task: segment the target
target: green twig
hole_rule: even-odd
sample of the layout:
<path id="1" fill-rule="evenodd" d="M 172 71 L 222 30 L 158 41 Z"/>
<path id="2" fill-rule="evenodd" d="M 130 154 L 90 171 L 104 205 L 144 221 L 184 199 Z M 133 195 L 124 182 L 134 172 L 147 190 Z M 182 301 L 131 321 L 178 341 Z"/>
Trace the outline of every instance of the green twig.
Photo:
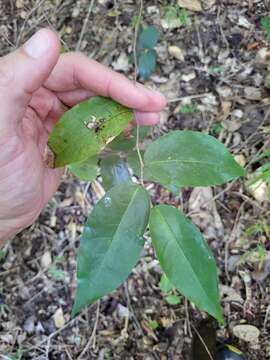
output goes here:
<path id="1" fill-rule="evenodd" d="M 135 28 L 135 32 L 133 48 L 134 60 L 135 67 L 134 78 L 135 86 L 137 82 L 138 65 L 137 58 L 137 42 L 140 25 L 142 16 L 143 4 L 143 0 L 140 0 L 139 14 L 138 17 Z M 136 117 L 136 113 L 134 113 L 134 115 L 136 122 L 137 126 L 136 137 L 136 149 L 138 156 L 140 164 L 140 181 L 142 186 L 143 186 L 144 170 L 144 165 L 139 146 L 140 140 L 140 126 L 138 122 Z"/>

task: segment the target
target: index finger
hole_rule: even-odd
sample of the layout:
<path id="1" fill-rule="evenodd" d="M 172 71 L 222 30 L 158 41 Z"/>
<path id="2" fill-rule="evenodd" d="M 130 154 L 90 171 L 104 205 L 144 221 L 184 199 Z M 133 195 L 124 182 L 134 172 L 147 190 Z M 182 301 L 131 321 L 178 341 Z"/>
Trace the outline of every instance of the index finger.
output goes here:
<path id="1" fill-rule="evenodd" d="M 46 87 L 54 91 L 68 91 L 82 88 L 93 92 L 98 95 L 109 97 L 126 106 L 140 111 L 153 112 L 159 112 L 166 104 L 166 100 L 163 95 L 156 91 L 150 90 L 138 83 L 134 83 L 124 76 L 91 59 L 79 53 L 68 53 L 61 56 L 57 64 L 45 84 Z"/>

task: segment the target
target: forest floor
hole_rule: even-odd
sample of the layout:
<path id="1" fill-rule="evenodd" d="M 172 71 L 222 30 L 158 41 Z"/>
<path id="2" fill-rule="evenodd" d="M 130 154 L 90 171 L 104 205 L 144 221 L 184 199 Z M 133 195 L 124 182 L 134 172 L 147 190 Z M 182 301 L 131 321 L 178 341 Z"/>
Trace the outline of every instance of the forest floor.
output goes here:
<path id="1" fill-rule="evenodd" d="M 247 182 L 262 163 L 256 160 L 256 156 L 270 149 L 270 93 L 267 88 L 268 64 L 270 57 L 270 44 L 260 24 L 262 18 L 268 16 L 270 10 L 268 1 L 252 0 L 230 0 L 180 1 L 193 5 L 197 11 L 182 12 L 182 24 L 176 23 L 174 29 L 168 18 L 166 1 L 148 0 L 144 3 L 142 25 L 154 25 L 159 29 L 160 37 L 157 47 L 158 67 L 146 85 L 160 90 L 170 101 L 152 135 L 156 136 L 172 129 L 193 129 L 207 132 L 215 136 L 227 146 L 239 162 L 247 168 L 248 176 L 228 185 L 213 188 L 185 189 L 176 196 L 154 184 L 147 184 L 154 203 L 168 203 L 181 207 L 199 227 L 214 252 L 218 266 L 222 303 L 226 324 L 218 329 L 219 337 L 241 349 L 248 359 L 270 359 L 270 208 L 265 185 L 248 190 Z M 76 258 L 80 235 L 88 213 L 103 193 L 102 183 L 98 180 L 91 185 L 81 182 L 66 173 L 59 189 L 33 226 L 25 230 L 9 243 L 0 253 L 0 359 L 33 359 L 37 360 L 106 359 L 189 359 L 194 327 L 205 315 L 182 297 L 177 305 L 169 305 L 159 287 L 161 272 L 150 243 L 147 241 L 141 260 L 130 276 L 126 284 L 87 309 L 74 319 L 70 316 L 74 294 Z M 65 50 L 75 50 L 78 45 L 82 27 L 91 4 L 90 0 L 0 0 L 0 55 L 4 55 L 20 44 L 40 27 L 52 27 L 59 33 Z M 139 11 L 135 0 L 95 0 L 93 4 L 86 29 L 79 44 L 84 53 L 132 78 L 134 69 L 130 61 L 134 36 L 134 20 Z M 239 324 L 252 326 L 247 338 L 245 326 L 238 334 L 234 329 Z M 171 7 L 176 7 L 175 2 L 169 1 Z"/>

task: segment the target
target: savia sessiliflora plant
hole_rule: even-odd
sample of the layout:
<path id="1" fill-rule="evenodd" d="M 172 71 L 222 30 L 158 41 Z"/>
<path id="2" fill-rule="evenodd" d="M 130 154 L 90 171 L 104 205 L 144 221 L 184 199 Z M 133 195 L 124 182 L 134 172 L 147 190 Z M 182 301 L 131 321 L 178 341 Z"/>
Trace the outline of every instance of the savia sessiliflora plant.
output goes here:
<path id="1" fill-rule="evenodd" d="M 136 137 L 131 134 L 128 140 L 122 132 L 133 118 L 133 111 L 107 98 L 93 97 L 75 106 L 64 114 L 51 133 L 48 143 L 50 166 L 57 167 L 68 165 L 71 172 L 85 181 L 92 181 L 97 177 L 99 168 L 106 194 L 93 209 L 86 223 L 81 238 L 77 266 L 77 287 L 73 312 L 75 316 L 83 307 L 93 303 L 115 289 L 124 282 L 138 261 L 144 245 L 144 234 L 148 229 L 161 267 L 169 281 L 177 290 L 200 308 L 222 322 L 223 317 L 219 299 L 218 282 L 215 260 L 211 251 L 198 229 L 183 213 L 180 209 L 167 205 L 152 206 L 149 194 L 139 182 L 135 180 L 140 171 L 140 163 L 136 149 Z M 226 148 L 215 138 L 204 133 L 192 131 L 172 131 L 152 142 L 142 151 L 144 176 L 145 181 L 157 182 L 175 193 L 183 187 L 220 185 L 245 174 Z M 140 128 L 141 139 L 147 135 L 147 129 Z"/>

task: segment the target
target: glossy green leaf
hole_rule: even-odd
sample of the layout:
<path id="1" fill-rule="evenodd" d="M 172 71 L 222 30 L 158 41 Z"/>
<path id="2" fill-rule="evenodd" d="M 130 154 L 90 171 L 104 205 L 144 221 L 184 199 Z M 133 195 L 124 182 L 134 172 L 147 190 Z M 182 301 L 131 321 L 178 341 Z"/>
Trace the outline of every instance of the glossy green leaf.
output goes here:
<path id="1" fill-rule="evenodd" d="M 155 250 L 161 266 L 169 280 L 177 289 L 180 292 L 189 299 L 201 309 L 207 312 L 220 321 L 223 320 L 219 299 L 216 265 L 212 253 L 197 227 L 190 221 L 178 210 L 171 206 L 165 205 L 161 205 L 151 209 L 150 222 L 150 232 Z"/>
<path id="2" fill-rule="evenodd" d="M 85 306 L 94 302 L 98 299 L 116 289 L 127 277 L 138 260 L 144 244 L 143 235 L 148 222 L 150 207 L 150 201 L 148 193 L 141 187 L 133 184 L 121 184 L 111 189 L 97 204 L 90 215 L 81 238 L 77 268 L 77 288 L 74 307 L 73 308 L 73 316 L 77 313 Z"/>
<path id="3" fill-rule="evenodd" d="M 159 33 L 157 29 L 153 26 L 149 26 L 149 27 L 142 29 L 143 30 L 139 32 L 139 34 L 137 42 L 137 49 L 139 50 L 144 49 L 148 49 L 152 50 L 156 45 L 159 38 Z"/>
<path id="4" fill-rule="evenodd" d="M 103 187 L 107 190 L 108 190 L 114 186 L 124 183 L 131 182 L 131 179 L 126 162 L 117 155 L 112 154 L 103 159 L 102 160 L 100 166 L 101 164 L 101 175 L 103 183 Z"/>
<path id="5" fill-rule="evenodd" d="M 159 328 L 159 323 L 155 320 L 151 320 L 153 321 L 149 321 L 147 324 L 148 328 L 150 328 L 152 330 L 157 330 L 155 329 Z"/>
<path id="6" fill-rule="evenodd" d="M 127 161 L 134 174 L 139 177 L 140 175 L 140 163 L 137 151 L 133 151 L 128 153 Z M 160 181 L 161 185 L 162 185 L 169 191 L 175 195 L 179 195 L 180 191 L 181 191 L 181 187 L 176 185 L 173 183 L 162 183 L 162 181 Z M 144 167 L 144 180 L 147 181 L 151 181 L 152 177 L 151 173 L 147 167 Z M 141 155 L 143 156 L 144 152 L 145 151 L 141 151 Z"/>
<path id="7" fill-rule="evenodd" d="M 179 296 L 175 295 L 171 294 L 173 295 L 169 295 L 165 297 L 166 302 L 170 305 L 178 305 L 180 303 L 180 299 Z"/>
<path id="8" fill-rule="evenodd" d="M 121 133 L 133 117 L 133 112 L 129 109 L 119 104 L 108 98 L 96 96 L 82 102 L 75 106 L 70 110 L 65 113 L 55 126 L 49 137 L 48 144 L 55 157 L 54 162 L 54 167 L 59 167 L 85 160 L 101 151 L 112 139 Z"/>
<path id="9" fill-rule="evenodd" d="M 128 138 L 123 134 L 125 133 L 122 133 L 114 139 L 108 146 L 112 151 L 117 152 L 121 152 L 128 151 L 133 149 L 135 145 L 135 141 L 133 137 L 134 136 L 132 136 Z"/>
<path id="10" fill-rule="evenodd" d="M 129 136 L 126 136 L 122 133 L 118 136 L 109 144 L 109 148 L 115 152 L 119 152 L 131 150 L 135 148 L 136 144 L 136 128 L 137 127 L 133 128 Z M 146 138 L 150 131 L 150 127 L 148 126 L 140 126 L 139 132 L 140 134 L 140 142 L 141 142 Z"/>
<path id="11" fill-rule="evenodd" d="M 133 173 L 134 174 L 139 177 L 140 175 L 140 163 L 137 151 L 135 150 L 130 152 L 129 151 L 127 158 L 128 165 L 129 165 Z M 148 174 L 146 173 L 144 173 L 144 179 L 147 180 L 148 176 Z M 144 152 L 145 151 L 141 151 L 141 155 L 143 156 Z"/>
<path id="12" fill-rule="evenodd" d="M 70 165 L 69 164 L 69 168 L 70 172 L 82 180 L 90 182 L 94 180 L 97 176 L 97 158 L 98 157 L 94 156 L 89 158 L 84 161 L 78 163 L 74 163 Z"/>
<path id="13" fill-rule="evenodd" d="M 166 293 L 167 292 L 171 291 L 173 288 L 173 286 L 165 274 L 163 272 L 161 279 L 159 283 L 159 287 L 161 291 Z"/>
<path id="14" fill-rule="evenodd" d="M 213 137 L 203 133 L 192 131 L 173 131 L 168 134 L 154 141 L 146 150 L 144 157 L 145 171 L 151 174 L 151 180 L 159 182 L 163 184 L 169 184 L 177 186 L 205 186 L 222 184 L 239 176 L 243 176 L 245 173 L 244 169 L 237 163 L 227 149 L 217 140 Z"/>
<path id="15" fill-rule="evenodd" d="M 141 77 L 145 80 L 149 79 L 150 75 L 155 71 L 156 66 L 156 62 L 157 58 L 156 51 L 154 50 L 145 49 L 140 52 L 138 58 L 138 63 L 139 73 Z"/>

